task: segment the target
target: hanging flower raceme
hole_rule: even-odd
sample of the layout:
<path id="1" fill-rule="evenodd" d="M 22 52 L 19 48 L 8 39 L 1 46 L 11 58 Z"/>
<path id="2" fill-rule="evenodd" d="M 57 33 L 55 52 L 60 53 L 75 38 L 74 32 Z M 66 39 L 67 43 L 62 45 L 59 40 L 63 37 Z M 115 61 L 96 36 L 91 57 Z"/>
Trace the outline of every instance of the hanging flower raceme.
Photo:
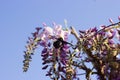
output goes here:
<path id="1" fill-rule="evenodd" d="M 42 28 L 36 28 L 36 32 L 32 33 L 33 35 L 34 36 L 28 39 L 30 40 L 26 43 L 28 43 L 26 47 L 27 51 L 26 49 L 24 57 L 26 59 L 23 61 L 24 65 L 23 70 L 26 72 L 28 70 L 29 66 L 29 62 L 30 62 L 32 58 L 31 55 L 33 55 L 34 51 L 38 46 L 42 46 L 43 48 L 42 52 L 41 53 L 42 58 L 43 62 L 42 64 L 44 65 L 42 69 L 45 69 L 49 67 L 49 69 L 50 69 L 46 75 L 51 77 L 52 78 L 56 78 L 55 75 L 57 75 L 57 79 L 61 74 L 61 72 L 64 73 L 65 73 L 65 67 L 66 67 L 69 56 L 69 54 L 71 54 L 69 50 L 70 46 L 72 46 L 72 44 L 68 42 L 67 42 L 69 34 L 70 36 L 71 31 L 68 29 L 63 29 L 61 25 L 58 25 L 54 24 L 53 27 L 50 27 L 44 24 L 44 27 Z M 54 73 L 57 72 L 58 74 Z M 59 69 L 57 68 L 58 66 L 59 68 Z M 63 76 L 60 77 L 63 78 Z M 60 71 L 59 70 L 60 68 Z"/>
<path id="2" fill-rule="evenodd" d="M 25 72 L 27 71 L 29 67 L 29 63 L 32 59 L 32 55 L 34 54 L 35 50 L 38 46 L 41 46 L 42 48 L 41 52 L 42 60 L 43 61 L 42 64 L 43 65 L 42 69 L 45 70 L 47 69 L 48 70 L 46 76 L 48 76 L 53 80 L 79 80 L 80 77 L 78 76 L 80 75 L 84 75 L 87 80 L 91 80 L 91 75 L 96 75 L 98 76 L 98 80 L 119 80 L 120 78 L 120 56 L 119 58 L 120 52 L 120 22 L 116 23 L 113 22 L 111 18 L 109 21 L 110 21 L 111 25 L 105 26 L 101 26 L 100 30 L 96 28 L 96 27 L 85 30 L 79 30 L 79 34 L 78 35 L 76 31 L 72 26 L 69 30 L 68 28 L 64 29 L 63 29 L 62 25 L 59 25 L 54 23 L 53 26 L 54 27 L 47 26 L 45 23 L 42 28 L 36 28 L 36 30 L 33 34 L 32 32 L 32 37 L 29 37 L 27 43 L 26 47 L 26 51 L 24 51 L 25 55 L 24 53 L 23 69 Z M 69 36 L 70 35 L 74 35 L 77 41 L 75 44 L 68 42 Z M 85 72 L 86 73 L 81 73 L 81 70 Z M 85 64 L 91 64 L 91 66 Z"/>

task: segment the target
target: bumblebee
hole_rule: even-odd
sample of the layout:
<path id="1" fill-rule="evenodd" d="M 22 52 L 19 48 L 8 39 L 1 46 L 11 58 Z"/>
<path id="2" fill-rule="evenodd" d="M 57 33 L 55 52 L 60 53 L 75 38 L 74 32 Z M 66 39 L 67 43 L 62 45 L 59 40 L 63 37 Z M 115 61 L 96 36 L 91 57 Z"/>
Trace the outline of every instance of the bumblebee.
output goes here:
<path id="1" fill-rule="evenodd" d="M 72 45 L 72 44 L 63 40 L 64 39 L 60 37 L 60 38 L 57 39 L 53 44 L 53 46 L 57 49 L 61 47 L 65 44 L 69 44 Z"/>
<path id="2" fill-rule="evenodd" d="M 64 45 L 64 43 L 63 38 L 58 38 L 53 44 L 53 46 L 57 49 Z"/>

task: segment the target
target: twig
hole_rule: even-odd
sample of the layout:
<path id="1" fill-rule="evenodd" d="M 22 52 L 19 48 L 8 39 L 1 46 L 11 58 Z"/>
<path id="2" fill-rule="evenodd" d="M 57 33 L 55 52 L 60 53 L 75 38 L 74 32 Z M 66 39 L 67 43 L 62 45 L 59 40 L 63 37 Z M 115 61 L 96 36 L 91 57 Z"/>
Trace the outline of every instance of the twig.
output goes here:
<path id="1" fill-rule="evenodd" d="M 71 34 L 73 34 L 79 42 L 80 40 L 79 35 L 77 33 L 74 27 L 71 26 L 70 28 L 71 30 Z"/>

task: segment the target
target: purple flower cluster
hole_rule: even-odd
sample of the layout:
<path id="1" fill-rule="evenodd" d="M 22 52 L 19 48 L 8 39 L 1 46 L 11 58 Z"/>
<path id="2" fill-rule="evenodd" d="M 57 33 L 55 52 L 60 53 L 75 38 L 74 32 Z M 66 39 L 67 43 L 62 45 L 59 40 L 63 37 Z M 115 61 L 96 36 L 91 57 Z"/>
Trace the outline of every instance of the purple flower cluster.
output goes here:
<path id="1" fill-rule="evenodd" d="M 97 75 L 98 78 L 95 79 L 102 80 L 120 80 L 120 57 L 117 56 L 120 55 L 120 22 L 116 23 L 112 23 L 114 22 L 110 19 L 111 25 L 107 26 L 104 25 L 100 27 L 102 29 L 98 30 L 95 26 L 95 28 L 91 28 L 87 30 L 79 30 L 79 35 L 73 27 L 69 28 L 71 29 L 63 29 L 61 25 L 53 24 L 53 28 L 48 26 L 45 23 L 43 28 L 36 28 L 36 32 L 32 33 L 32 38 L 29 38 L 29 41 L 27 41 L 26 51 L 24 51 L 25 55 L 24 56 L 24 62 L 23 60 L 24 65 L 23 69 L 25 72 L 27 71 L 29 67 L 29 63 L 32 59 L 31 55 L 35 54 L 34 53 L 34 51 L 38 46 L 42 46 L 44 48 L 41 50 L 41 54 L 43 63 L 42 62 L 43 66 L 42 68 L 43 70 L 47 69 L 48 70 L 46 74 L 46 76 L 48 76 L 53 80 L 80 80 L 80 75 L 85 75 L 85 76 L 87 80 L 91 80 L 91 75 Z M 70 35 L 74 35 L 77 40 L 77 43 L 75 44 L 68 42 L 69 36 Z M 85 63 L 91 64 L 91 67 L 90 67 Z M 81 71 L 82 70 L 86 73 L 81 73 Z"/>

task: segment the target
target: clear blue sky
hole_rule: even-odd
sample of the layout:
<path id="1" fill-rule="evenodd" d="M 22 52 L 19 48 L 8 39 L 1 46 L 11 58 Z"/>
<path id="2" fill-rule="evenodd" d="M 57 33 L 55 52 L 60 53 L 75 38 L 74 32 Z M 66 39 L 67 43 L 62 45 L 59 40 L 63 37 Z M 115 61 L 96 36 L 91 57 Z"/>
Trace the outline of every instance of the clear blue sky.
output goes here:
<path id="1" fill-rule="evenodd" d="M 96 26 L 98 27 L 103 24 L 109 25 L 108 19 L 111 18 L 116 22 L 118 21 L 117 18 L 120 14 L 120 0 L 0 0 L 0 48 L 0 74 L 0 80 L 50 80 L 43 75 L 45 75 L 45 71 L 41 71 L 41 66 L 42 68 L 40 55 L 38 52 L 37 54 L 33 56 L 33 60 L 31 63 L 30 69 L 27 73 L 23 73 L 22 70 L 23 51 L 25 50 L 25 46 L 27 38 L 27 37 L 31 35 L 29 34 L 35 30 L 34 28 L 38 26 L 42 26 L 42 23 L 45 22 L 49 25 L 51 25 L 53 21 L 60 24 L 64 24 L 64 19 L 67 19 L 69 27 L 70 25 L 75 26 L 76 29 L 81 29 L 81 30 Z"/>

